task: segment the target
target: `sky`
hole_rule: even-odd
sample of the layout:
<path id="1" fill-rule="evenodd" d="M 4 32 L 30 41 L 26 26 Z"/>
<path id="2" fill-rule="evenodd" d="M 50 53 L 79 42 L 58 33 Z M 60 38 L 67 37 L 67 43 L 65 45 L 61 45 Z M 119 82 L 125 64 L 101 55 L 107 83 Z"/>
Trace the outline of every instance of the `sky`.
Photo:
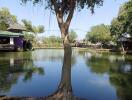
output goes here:
<path id="1" fill-rule="evenodd" d="M 20 24 L 22 19 L 26 19 L 31 21 L 33 25 L 44 25 L 46 31 L 39 36 L 50 36 L 52 35 L 59 36 L 61 35 L 59 30 L 58 25 L 56 18 L 54 14 L 52 14 L 50 10 L 45 10 L 43 6 L 32 6 L 34 5 L 27 3 L 29 4 L 24 5 L 20 3 L 20 0 L 0 0 L 0 8 L 4 7 L 8 8 L 11 13 L 11 14 L 16 15 L 19 22 Z M 75 11 L 74 16 L 71 23 L 70 27 L 70 31 L 72 29 L 77 33 L 78 37 L 78 39 L 83 39 L 88 31 L 90 31 L 90 29 L 91 27 L 99 24 L 103 24 L 110 25 L 111 22 L 114 17 L 117 17 L 119 9 L 119 7 L 125 2 L 129 0 L 104 0 L 104 2 L 103 6 L 95 8 L 95 13 L 92 15 L 88 9 L 85 9 L 80 12 Z"/>

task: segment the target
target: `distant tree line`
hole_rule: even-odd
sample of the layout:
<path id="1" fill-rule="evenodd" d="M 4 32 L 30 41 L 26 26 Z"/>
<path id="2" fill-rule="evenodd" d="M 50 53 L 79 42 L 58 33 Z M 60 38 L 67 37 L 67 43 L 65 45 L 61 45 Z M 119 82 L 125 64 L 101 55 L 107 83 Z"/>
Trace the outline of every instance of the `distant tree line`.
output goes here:
<path id="1" fill-rule="evenodd" d="M 37 45 L 35 45 L 35 47 L 39 46 L 40 47 L 62 47 L 63 46 L 63 42 L 61 37 L 52 35 L 53 36 L 45 37 L 44 37 L 40 40 L 42 40 L 41 44 L 38 40 L 37 43 L 36 41 Z M 71 43 L 75 43 L 77 38 L 77 33 L 73 30 L 71 30 L 69 34 L 70 42 Z"/>

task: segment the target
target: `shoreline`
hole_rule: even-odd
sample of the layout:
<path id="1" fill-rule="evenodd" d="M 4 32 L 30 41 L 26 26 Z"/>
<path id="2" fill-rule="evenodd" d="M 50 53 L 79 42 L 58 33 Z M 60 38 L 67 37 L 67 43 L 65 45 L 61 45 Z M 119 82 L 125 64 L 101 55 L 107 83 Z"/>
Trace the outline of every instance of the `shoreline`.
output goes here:
<path id="1" fill-rule="evenodd" d="M 0 100 L 45 100 L 45 97 L 23 97 L 11 96 L 0 96 Z"/>
<path id="2" fill-rule="evenodd" d="M 80 47 L 72 47 L 72 49 L 84 50 L 92 52 L 100 52 L 98 53 L 102 52 L 111 53 L 109 52 L 114 53 L 119 53 L 124 55 L 127 54 L 132 54 L 132 50 L 123 52 L 118 50 L 107 49 L 99 48 L 100 49 L 96 48 L 92 48 Z M 33 51 L 39 49 L 64 49 L 64 47 L 32 47 L 34 48 L 30 51 Z M 0 49 L 0 52 L 10 52 L 10 50 L 1 51 Z M 31 50 L 26 50 L 29 51 Z M 20 51 L 15 51 L 18 52 Z M 23 51 L 22 50 L 22 52 L 23 52 Z"/>
<path id="3" fill-rule="evenodd" d="M 72 47 L 72 49 L 85 50 L 91 50 L 89 51 L 93 50 L 91 51 L 95 50 L 93 51 L 98 51 L 111 52 L 110 50 L 112 49 L 97 49 L 89 48 L 77 47 Z M 64 49 L 64 47 L 34 47 L 34 51 L 36 49 Z"/>
<path id="4" fill-rule="evenodd" d="M 99 49 L 95 48 L 91 48 L 79 47 L 72 47 L 72 49 L 84 50 L 92 52 L 104 52 L 108 53 L 106 52 L 111 53 L 109 52 L 114 53 L 119 53 L 124 55 L 127 54 L 132 54 L 132 51 L 127 51 L 123 52 L 118 50 L 106 49 L 101 48 Z M 64 47 L 34 47 L 34 51 L 36 49 L 64 49 Z"/>
<path id="5" fill-rule="evenodd" d="M 33 47 L 33 49 L 63 49 L 63 47 Z"/>

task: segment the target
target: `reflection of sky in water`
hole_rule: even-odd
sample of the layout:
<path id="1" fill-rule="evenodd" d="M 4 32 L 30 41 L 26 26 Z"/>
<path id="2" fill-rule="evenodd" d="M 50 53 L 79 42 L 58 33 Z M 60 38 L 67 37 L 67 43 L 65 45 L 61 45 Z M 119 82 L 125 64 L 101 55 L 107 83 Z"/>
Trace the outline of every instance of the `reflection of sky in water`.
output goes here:
<path id="1" fill-rule="evenodd" d="M 59 62 L 55 62 L 51 63 L 43 61 L 44 62 L 35 62 L 35 65 L 40 66 L 44 68 L 44 75 L 42 76 L 37 74 L 33 74 L 32 79 L 25 82 L 23 80 L 24 77 L 22 75 L 17 82 L 18 83 L 14 85 L 11 90 L 8 94 L 8 95 L 23 96 L 46 96 L 52 94 L 56 90 L 60 80 L 61 70 L 61 66 L 63 65 Z M 56 63 L 59 66 L 55 66 Z"/>
<path id="2" fill-rule="evenodd" d="M 73 67 L 72 72 L 72 82 L 74 94 L 75 94 L 80 97 L 84 98 L 84 97 L 90 100 L 117 100 L 116 93 L 114 92 L 116 92 L 113 86 L 110 85 L 109 80 L 109 76 L 108 74 L 98 75 L 94 73 L 90 72 L 90 71 L 89 67 L 86 66 L 84 61 L 85 61 L 84 59 L 80 57 L 77 62 L 79 62 Z"/>
<path id="3" fill-rule="evenodd" d="M 112 54 L 104 54 L 106 55 L 96 53 L 84 52 L 80 53 L 76 50 L 73 50 L 72 57 L 72 72 L 71 76 L 72 80 L 72 86 L 74 95 L 79 97 L 88 99 L 89 100 L 116 100 L 118 99 L 117 92 L 117 88 L 115 88 L 115 86 L 111 84 L 110 78 L 110 74 L 114 73 L 114 75 L 122 73 L 132 72 L 132 61 L 130 64 L 131 57 L 129 60 L 130 60 L 128 63 L 125 59 L 126 59 L 125 56 Z M 33 73 L 31 79 L 24 81 L 24 73 L 22 72 L 16 73 L 13 75 L 17 75 L 17 79 L 16 83 L 12 84 L 12 85 L 8 92 L 5 92 L 6 95 L 19 96 L 47 96 L 51 94 L 57 90 L 61 77 L 61 73 L 63 62 L 63 50 L 53 49 L 55 50 L 49 49 L 44 49 L 46 50 L 40 49 L 42 50 L 36 50 L 32 52 L 29 56 L 25 56 L 28 54 L 16 53 L 9 53 L 9 55 L 0 54 L 0 60 L 1 62 L 0 67 L 5 64 L 11 67 L 16 66 L 16 65 L 20 67 L 18 64 L 24 63 L 26 64 L 20 66 L 26 68 L 30 68 L 33 64 L 34 67 L 40 68 L 39 67 L 43 68 L 44 72 L 44 76 L 37 73 Z M 96 70 L 96 65 L 92 71 L 93 66 L 85 63 L 90 61 L 90 60 L 93 56 L 97 56 L 94 59 L 98 58 L 96 62 L 100 68 L 107 68 L 102 71 L 98 71 L 98 67 Z M 100 61 L 104 61 L 110 65 L 103 66 Z M 112 67 L 112 71 L 114 70 L 116 72 L 110 72 L 111 70 L 109 67 Z M 5 63 L 5 61 L 9 61 L 9 63 Z M 95 61 L 93 61 L 92 64 L 95 64 Z M 115 66 L 113 67 L 116 63 L 116 68 Z M 19 61 L 20 63 L 17 62 Z"/>

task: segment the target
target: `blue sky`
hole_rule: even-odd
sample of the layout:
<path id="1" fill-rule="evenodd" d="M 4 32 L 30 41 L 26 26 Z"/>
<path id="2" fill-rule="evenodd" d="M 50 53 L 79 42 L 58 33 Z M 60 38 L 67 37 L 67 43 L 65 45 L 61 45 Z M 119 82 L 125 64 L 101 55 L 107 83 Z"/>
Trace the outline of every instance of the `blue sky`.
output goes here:
<path id="1" fill-rule="evenodd" d="M 58 26 L 55 15 L 50 13 L 50 11 L 49 10 L 45 10 L 44 7 L 36 6 L 35 7 L 30 4 L 25 5 L 21 5 L 20 0 L 0 0 L 0 8 L 5 7 L 6 7 L 9 9 L 11 13 L 17 16 L 19 22 L 21 23 L 21 19 L 26 19 L 32 21 L 33 25 L 44 25 L 45 29 L 45 32 L 42 34 L 40 35 L 44 36 L 48 36 L 53 35 L 60 36 L 60 32 Z M 85 37 L 86 32 L 90 30 L 91 26 L 92 26 L 104 23 L 105 24 L 110 24 L 112 19 L 118 15 L 119 8 L 125 1 L 129 1 L 127 0 L 104 0 L 104 4 L 102 7 L 98 8 L 95 9 L 95 14 L 92 15 L 89 10 L 85 9 L 80 12 L 78 12 L 76 11 L 72 20 L 70 27 L 70 29 L 74 29 L 78 35 L 78 39 L 81 39 Z"/>

